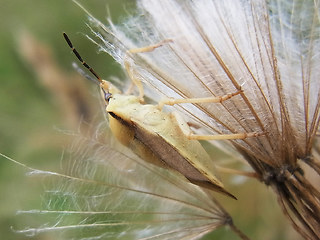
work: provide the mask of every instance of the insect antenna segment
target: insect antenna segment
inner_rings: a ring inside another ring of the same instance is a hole
[[[65,32],[63,32],[63,35],[67,43],[72,50],[75,55],[82,64],[85,67],[93,74],[100,83],[102,83],[102,79],[100,77],[93,69],[93,68],[88,65],[82,58],[78,51],[76,50],[71,41]]]
[[[82,58],[78,51],[76,50],[71,41],[65,32],[63,32],[63,35],[67,43],[72,50],[75,55],[84,67],[86,67],[95,77],[98,81],[93,81],[99,84],[100,86],[104,96],[105,101],[108,102],[112,95],[109,91],[109,87],[106,81],[102,80],[98,74],[93,70],[93,68],[88,65]]]

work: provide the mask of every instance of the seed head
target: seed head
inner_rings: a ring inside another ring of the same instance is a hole
[[[149,86],[156,93],[166,97],[179,98],[190,98],[220,96],[240,90],[241,94],[219,104],[187,104],[179,106],[178,110],[192,123],[202,127],[197,131],[208,134],[222,134],[262,132],[264,136],[229,141],[229,143],[214,143],[227,151],[241,155],[252,167],[261,181],[273,188],[278,195],[280,204],[293,223],[296,229],[307,239],[319,239],[320,213],[319,193],[304,173],[301,163],[305,162],[320,175],[319,161],[311,151],[319,127],[320,89],[319,79],[320,73],[320,30],[319,1],[278,0],[266,1],[261,0],[255,1],[210,1],[138,0],[139,15],[131,17],[124,25],[107,27],[91,17],[92,26],[100,33],[96,33],[102,42],[100,46],[102,50],[108,52],[122,65],[126,50],[150,45],[167,39],[171,40],[163,46],[149,53],[131,55],[131,64],[136,76]]]

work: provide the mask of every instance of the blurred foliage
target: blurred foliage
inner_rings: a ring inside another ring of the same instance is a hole
[[[64,76],[74,77],[75,72],[71,65],[75,59],[62,37],[62,31],[67,32],[81,54],[95,69],[102,77],[114,76],[124,77],[120,68],[107,54],[97,54],[97,47],[84,36],[89,31],[85,24],[87,20],[84,12],[71,1],[60,0],[50,1],[36,0],[32,1],[2,0],[0,11],[1,25],[0,40],[0,79],[1,83],[0,92],[0,152],[26,164],[37,168],[50,170],[60,168],[61,152],[70,140],[68,136],[56,129],[71,130],[77,129],[77,125],[71,126],[62,110],[56,97],[44,84],[38,81],[37,75],[32,65],[23,59],[18,43],[21,39],[21,33],[26,30],[33,38],[47,46],[55,63]],[[291,240],[296,236],[282,214],[272,193],[254,180],[250,180],[241,185],[235,185],[230,189],[240,199],[237,201],[221,198],[234,217],[235,223],[248,235],[253,239],[279,239],[288,238],[292,232]],[[40,207],[42,203],[41,194],[44,190],[43,183],[36,177],[26,177],[22,168],[2,158],[0,164],[0,188],[2,192],[0,196],[0,231],[1,239],[26,239],[26,236],[16,234],[13,230],[26,225],[15,212],[20,209],[35,209]],[[134,7],[134,1],[128,0],[93,0],[80,2],[99,19],[105,21],[108,9],[114,22],[118,22],[128,11]],[[94,105],[96,89],[91,82],[82,80]],[[231,239],[235,236],[223,229],[210,235],[215,236],[219,239]],[[32,237],[32,239],[56,239],[48,234]],[[32,221],[38,221],[36,215]]]
[[[71,1],[58,0],[54,1],[44,1],[38,0],[32,1],[2,0],[0,11],[1,25],[0,40],[0,77],[1,81],[0,94],[0,152],[29,165],[43,169],[56,169],[60,167],[60,159],[63,148],[67,145],[69,138],[56,129],[69,130],[74,130],[66,120],[58,100],[39,80],[32,66],[22,58],[19,43],[23,32],[28,32],[33,38],[47,46],[52,53],[52,57],[66,76],[76,74],[71,64],[75,59],[62,36],[63,31],[69,33],[81,53],[97,70],[103,76],[118,75],[120,69],[107,54],[97,54],[97,47],[83,35],[89,32],[85,25],[87,18],[83,11]],[[0,188],[2,192],[0,196],[0,231],[1,239],[26,239],[12,230],[25,225],[15,213],[20,209],[35,209],[41,206],[41,193],[45,190],[37,177],[26,177],[23,169],[1,158],[0,165]],[[113,20],[117,20],[118,16],[124,16],[126,9],[134,6],[134,2],[129,0],[111,0],[105,1],[98,0],[81,2],[100,18],[105,19],[108,5]],[[88,88],[89,95],[97,90],[93,84],[82,80]],[[33,239],[52,239],[47,236],[40,236]],[[34,221],[38,221],[35,216]]]

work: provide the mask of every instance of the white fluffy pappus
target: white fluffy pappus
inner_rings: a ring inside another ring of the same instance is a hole
[[[136,76],[149,86],[148,96],[153,99],[158,97],[187,98],[221,96],[242,89],[242,93],[222,103],[206,104],[182,104],[176,107],[187,120],[200,127],[194,131],[209,134],[223,134],[249,132],[264,132],[263,136],[214,144],[234,154],[240,154],[250,165],[260,180],[273,188],[278,196],[280,205],[299,233],[306,239],[319,239],[320,212],[319,193],[303,174],[300,164],[301,159],[319,174],[320,170],[319,160],[312,153],[312,147],[319,125],[320,91],[319,44],[319,1],[278,0],[266,1],[253,1],[229,0],[225,1],[140,0],[138,13],[122,25],[116,26],[111,23],[107,26],[89,14],[93,32],[100,41],[99,48],[110,54],[122,65],[126,56]],[[227,224],[242,238],[247,239],[234,226],[229,215],[214,198],[208,195],[200,188],[189,183],[176,174],[149,165],[125,150],[113,147],[112,140],[100,142],[96,139],[86,139],[79,136],[70,163],[70,172],[66,174],[32,170],[34,174],[47,174],[61,179],[61,184],[55,183],[53,189],[47,192],[51,199],[45,211],[23,211],[24,214],[42,213],[53,216],[54,221],[39,227],[25,229],[19,232],[34,234],[49,231],[57,231],[68,238],[93,239],[198,239],[207,233]],[[172,40],[151,52],[127,55],[129,49],[151,45],[167,39]]]
[[[319,239],[320,211],[319,192],[305,174],[302,165],[307,165],[320,175],[320,161],[312,151],[313,144],[319,127],[320,111],[320,86],[319,82],[320,70],[320,30],[319,1],[281,0],[263,1],[265,0],[251,1],[232,0],[222,1],[142,0],[138,2],[139,12],[122,25],[116,26],[110,23],[108,27],[90,15],[93,32],[101,40],[100,49],[110,54],[122,65],[128,49],[152,45],[167,39],[172,40],[151,52],[130,55],[130,63],[137,77],[156,92],[150,96],[158,95],[175,98],[190,98],[220,96],[242,89],[242,93],[220,104],[182,104],[176,107],[188,120],[201,128],[194,131],[212,134],[223,134],[249,132],[264,132],[264,136],[230,141],[229,143],[213,142],[218,146],[233,153],[240,153],[257,174],[258,179],[275,190],[281,207],[299,233],[306,239]]]
[[[64,157],[68,172],[63,174],[56,172],[44,171],[28,167],[2,154],[0,155],[30,170],[29,175],[38,175],[50,177],[52,181],[51,187],[46,192],[44,197],[46,205],[42,210],[33,210],[19,211],[19,216],[28,219],[29,215],[39,218],[43,215],[44,219],[42,226],[31,226],[15,231],[29,236],[33,236],[45,233],[54,233],[58,239],[175,239],[197,239],[214,230],[224,226],[228,226],[244,239],[248,239],[233,225],[231,217],[211,195],[206,193],[199,187],[190,183],[185,179],[175,173],[147,164],[129,151],[115,143],[105,124],[96,132],[96,137],[86,137],[82,135],[75,135],[75,141]]]

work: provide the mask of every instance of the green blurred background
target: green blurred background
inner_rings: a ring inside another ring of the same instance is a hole
[[[58,129],[75,130],[77,126],[76,121],[66,120],[66,116],[56,95],[40,80],[33,66],[22,56],[25,49],[33,49],[26,44],[23,51],[20,46],[26,32],[47,49],[52,52],[52,60],[56,66],[66,78],[75,78],[75,70],[70,66],[75,59],[62,37],[62,31],[67,32],[81,54],[95,69],[99,74],[105,78],[112,75],[122,77],[121,69],[107,54],[97,54],[97,47],[83,35],[90,32],[85,24],[87,20],[85,13],[71,1],[63,0],[48,1],[38,0],[29,1],[23,0],[0,0],[0,20],[0,55],[0,152],[30,166],[42,169],[51,170],[60,169],[60,160],[63,149],[68,143],[70,139]],[[227,209],[233,214],[236,225],[253,239],[299,239],[281,213],[273,193],[252,179],[241,185],[235,185],[228,188],[239,197],[239,201],[231,201],[226,203]],[[1,157],[0,162],[0,239],[29,239],[29,237],[16,233],[12,230],[28,224],[15,212],[22,209],[38,209],[42,206],[41,195],[44,183],[36,177],[27,177],[23,168]],[[127,12],[134,8],[135,2],[128,0],[84,0],[80,2],[99,19],[105,22],[108,6],[112,19],[116,22],[121,21]],[[234,235],[223,229],[212,235],[219,239],[237,239]],[[88,91],[89,97],[94,104],[94,95],[96,88],[88,81],[81,80]],[[48,233],[44,235],[31,237],[31,239],[56,239]],[[37,215],[33,220],[37,222]]]

